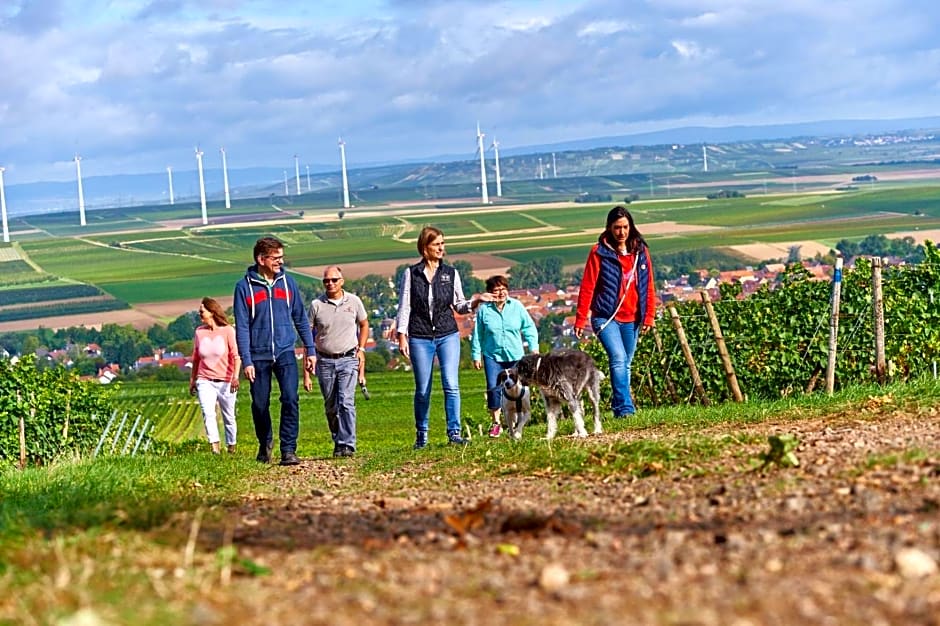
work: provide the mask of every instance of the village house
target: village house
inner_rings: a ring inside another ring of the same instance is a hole
[[[133,365],[133,369],[138,371],[148,367],[163,367],[174,366],[181,370],[191,369],[192,365],[190,356],[186,356],[181,353],[158,348],[154,352],[152,356],[144,356],[137,359]]]

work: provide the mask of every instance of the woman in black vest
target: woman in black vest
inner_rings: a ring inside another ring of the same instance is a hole
[[[401,280],[397,321],[399,347],[401,354],[410,360],[415,379],[414,410],[416,430],[415,450],[427,447],[433,361],[436,355],[440,366],[442,386],[444,391],[448,442],[454,445],[464,445],[468,442],[461,435],[460,398],[458,382],[460,351],[460,340],[454,312],[465,314],[475,308],[481,300],[491,300],[488,294],[467,300],[464,295],[459,275],[453,267],[442,262],[445,253],[443,232],[435,227],[428,226],[422,229],[417,242],[417,248],[422,257],[421,261],[407,268]]]

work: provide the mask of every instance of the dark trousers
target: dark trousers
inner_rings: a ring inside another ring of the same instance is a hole
[[[264,446],[273,442],[273,430],[270,409],[270,401],[272,374],[277,380],[280,391],[280,415],[279,434],[281,454],[296,452],[299,424],[298,368],[293,351],[281,354],[275,361],[254,361],[255,379],[250,386],[252,416],[258,441]]]

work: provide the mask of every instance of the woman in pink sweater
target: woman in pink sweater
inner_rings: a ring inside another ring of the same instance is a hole
[[[236,392],[239,386],[240,359],[238,355],[234,328],[229,323],[223,308],[215,299],[207,297],[202,299],[199,314],[203,324],[195,330],[190,393],[198,396],[203,415],[206,433],[214,455],[220,453],[220,436],[216,416],[216,404],[220,408],[224,425],[226,444],[229,453],[235,453],[237,430],[235,415]]]

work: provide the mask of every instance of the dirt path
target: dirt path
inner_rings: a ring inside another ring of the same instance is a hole
[[[417,454],[414,464],[380,477],[374,490],[356,483],[353,470],[362,460],[309,459],[296,469],[272,468],[269,474],[285,495],[252,495],[222,516],[228,521],[204,524],[200,537],[200,557],[211,563],[228,532],[241,557],[272,569],[269,576],[252,577],[237,569],[226,589],[205,580],[197,597],[201,623],[460,624],[739,624],[936,624],[940,611],[940,486],[940,411],[936,408],[904,411],[887,398],[871,398],[869,410],[835,417],[712,428],[698,434],[735,438],[717,457],[669,470],[652,458],[642,479],[620,474],[607,478],[563,476],[548,467],[534,476],[512,475],[481,481],[472,467],[459,477],[439,472]],[[588,464],[612,463],[618,446],[681,437],[666,427],[622,431],[587,440],[592,449]],[[751,460],[768,447],[766,436],[785,432],[799,436],[798,467],[752,471]],[[184,519],[169,533],[182,543],[191,526]],[[581,443],[567,441],[556,446],[556,456]],[[501,440],[473,442],[474,446],[509,446]],[[193,598],[192,584],[178,599]]]

